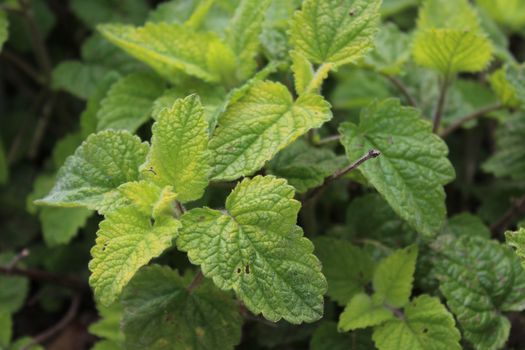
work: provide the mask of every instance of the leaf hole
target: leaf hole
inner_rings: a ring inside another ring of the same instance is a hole
[[[423,328],[422,332],[425,334],[428,333],[428,328],[424,327],[426,328]]]
[[[250,274],[250,267],[251,266],[247,265],[245,267],[245,272],[246,274]]]

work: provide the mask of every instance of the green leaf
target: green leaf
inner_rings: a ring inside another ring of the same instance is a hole
[[[328,290],[327,295],[334,300],[340,305],[346,305],[354,295],[363,292],[365,287],[372,279],[374,267],[374,263],[369,255],[363,250],[346,241],[327,237],[321,237],[314,240],[316,254],[322,262],[323,272],[328,282]]]
[[[71,0],[71,9],[75,15],[81,19],[88,27],[95,27],[98,23],[117,22],[139,24],[143,22],[149,9],[146,1],[142,0],[91,0],[87,1],[83,0]]]
[[[291,50],[291,47],[287,33],[289,22],[294,11],[296,5],[294,0],[277,1],[273,0],[266,14],[266,18],[260,38],[261,44],[266,58],[270,61],[286,61]]]
[[[144,65],[131,57],[123,51],[104,38],[100,33],[96,32],[83,41],[81,48],[81,56],[83,61],[87,63],[108,67],[117,72],[124,74],[128,74],[140,71],[144,71]]]
[[[484,170],[493,174],[498,177],[509,177],[516,180],[525,180],[525,146],[523,142],[525,138],[525,113],[522,112],[509,118],[502,124],[498,128],[496,132],[496,151],[483,165]]]
[[[109,340],[99,340],[101,341],[97,341],[91,349],[92,350],[124,350],[123,346],[117,342]]]
[[[518,259],[511,250],[495,241],[479,237],[461,236],[463,237],[453,237],[436,242],[435,247],[437,254],[435,258],[435,267],[437,276],[440,281],[440,289],[447,300],[447,304],[456,317],[463,330],[464,337],[478,349],[498,349],[502,347],[509,334],[510,324],[506,317],[502,315],[502,311],[519,311],[525,309],[525,273]]]
[[[97,309],[99,313],[100,319],[90,325],[88,329],[90,333],[102,339],[111,341],[117,344],[123,344],[124,340],[124,335],[120,326],[123,310],[120,303],[113,303],[110,307],[105,307],[102,305],[97,305]]]
[[[386,258],[380,261],[374,273],[373,280],[373,285],[375,293],[375,297],[380,301],[392,307],[402,307],[408,303],[411,294],[418,251],[417,246],[413,245],[406,248],[397,250]]]
[[[303,2],[301,11],[295,13],[291,26],[291,40],[297,51],[301,53],[315,64],[332,63],[339,66],[349,63],[355,62],[373,47],[373,40],[378,28],[380,16],[379,12],[381,1],[377,0],[307,0]]]
[[[323,311],[323,295],[326,290],[326,281],[321,272],[321,265],[313,253],[313,244],[302,236],[302,230],[295,225],[300,205],[294,198],[294,189],[284,181],[270,176],[264,177],[259,176],[243,180],[226,199],[226,213],[207,208],[191,210],[182,217],[183,227],[177,240],[178,248],[187,252],[192,263],[200,265],[205,276],[212,278],[216,285],[225,290],[233,289],[246,306],[255,314],[262,313],[264,317],[272,321],[277,321],[283,318],[292,323],[311,322],[321,318]]]
[[[118,298],[123,288],[138,270],[152,259],[158,256],[165,250],[171,246],[173,240],[176,236],[181,223],[170,216],[164,216],[152,221],[151,216],[146,215],[135,206],[127,206],[108,213],[105,220],[101,222],[97,234],[96,245],[90,250],[93,258],[89,264],[89,268],[92,273],[90,277],[89,282],[93,289],[96,297],[104,306],[108,306]]]
[[[354,295],[340,316],[338,327],[339,330],[347,332],[347,331],[376,326],[378,326],[387,321],[394,318],[394,315],[392,311],[376,301],[375,298],[371,298],[366,294],[360,293],[355,295]]]
[[[176,350],[191,349],[232,349],[240,342],[242,319],[239,313],[237,305],[230,295],[217,289],[212,283],[205,281],[196,289],[190,292],[186,289],[191,279],[180,277],[176,271],[157,265],[153,265],[141,269],[128,285],[123,294],[124,315],[123,322],[123,327],[126,338],[126,349],[172,349]]]
[[[12,319],[10,313],[6,312],[3,310],[1,311],[0,312],[0,349],[9,349],[8,345],[9,345],[11,340],[13,328]]]
[[[154,219],[158,219],[165,215],[169,216],[174,214],[173,205],[173,201],[177,199],[177,194],[173,192],[172,186],[167,186],[162,188],[151,182],[147,181],[135,181],[126,183],[120,186],[116,195],[106,198],[103,215],[105,215],[120,208],[133,205],[146,216],[150,216]]]
[[[9,24],[7,16],[5,12],[6,11],[0,10],[0,53],[2,50],[3,44],[7,41],[9,33],[8,32]]]
[[[379,350],[396,350],[400,349],[423,350],[433,349],[434,350],[460,350],[460,334],[455,325],[454,318],[440,302],[439,299],[425,295],[421,295],[413,300],[404,310],[405,318],[399,319],[391,320],[374,329],[373,338],[375,344]]]
[[[274,61],[268,63],[264,68],[260,70],[250,79],[238,87],[232,89],[226,94],[220,97],[221,100],[211,114],[209,119],[210,129],[211,134],[216,127],[219,119],[226,111],[230,106],[237,102],[246,95],[255,84],[259,82],[263,82],[270,74],[275,73],[281,68],[283,67],[283,62]]]
[[[383,18],[385,18],[401,13],[409,8],[414,7],[418,5],[418,0],[383,0],[381,8],[381,14]]]
[[[88,219],[94,212],[85,208],[36,207],[33,203],[34,200],[43,196],[50,191],[55,181],[55,177],[45,174],[36,177],[33,187],[33,192],[27,198],[26,204],[28,212],[34,214],[38,213],[39,218],[45,243],[49,247],[65,244],[69,243],[76,234],[80,228],[84,227]]]
[[[160,75],[173,82],[177,83],[182,73],[211,82],[218,82],[232,73],[236,66],[234,53],[213,33],[195,32],[188,28],[177,24],[155,23],[150,22],[143,27],[135,27],[124,25],[110,24],[102,25],[98,27],[103,36],[132,56],[150,66]]]
[[[523,265],[525,269],[525,228],[521,228],[518,230],[513,232],[508,230],[505,234],[506,241],[508,245],[515,249],[516,254],[520,258],[522,262],[522,267]]]
[[[486,238],[490,238],[491,234],[489,229],[478,216],[473,215],[469,213],[465,212],[465,213],[458,214],[450,218],[447,223],[443,230],[443,234],[451,234],[457,237],[464,235],[467,236],[477,236]]]
[[[325,178],[346,165],[349,161],[343,156],[336,156],[333,151],[326,149],[309,146],[305,141],[300,139],[277,154],[268,164],[268,173],[284,178],[288,181],[289,184],[295,187],[298,193],[303,193],[310,189],[318,186],[322,184]]]
[[[420,8],[417,24],[419,29],[446,28],[461,30],[467,30],[477,32],[481,29],[476,11],[468,0],[426,0]]]
[[[368,239],[374,239],[388,244],[394,246],[404,243],[408,244],[414,241],[416,234],[408,226],[392,209],[380,195],[376,193],[371,193],[360,196],[352,201],[348,207],[346,213],[346,225],[348,234],[347,238]]]
[[[291,68],[294,75],[295,89],[298,95],[305,93],[309,84],[314,78],[314,71],[312,65],[304,55],[297,51],[293,50],[290,54],[292,60],[292,64]]]
[[[481,28],[486,34],[492,43],[494,51],[494,56],[504,62],[510,63],[515,61],[514,56],[510,53],[509,48],[509,38],[502,28],[493,20],[487,12],[482,9],[478,7],[476,8],[480,23]]]
[[[133,133],[141,125],[150,118],[154,102],[163,92],[163,82],[153,74],[137,72],[123,77],[113,84],[106,96],[100,103],[100,108],[97,114],[97,130],[112,129],[118,130],[120,129],[127,130]]]
[[[226,95],[225,91],[214,86],[196,81],[192,81],[186,85],[171,88],[165,91],[160,97],[156,99],[153,105],[152,115],[153,119],[156,119],[161,110],[165,108],[171,108],[177,99],[186,97],[191,94],[195,94],[199,96],[203,105],[204,111],[204,116],[209,125],[208,130],[212,130],[215,126],[217,114],[221,106]]]
[[[18,311],[23,306],[29,290],[29,280],[25,277],[0,275],[0,311],[12,314]],[[2,253],[0,256],[0,266],[6,266],[11,262],[14,257],[14,254],[6,253]]]
[[[362,108],[378,99],[383,99],[391,97],[396,93],[391,84],[383,77],[376,73],[354,67],[343,67],[334,74],[337,79],[337,83],[329,98],[334,110],[343,109],[347,110],[357,108]]]
[[[42,346],[38,345],[34,345],[34,340],[28,337],[22,337],[13,342],[10,347],[9,350],[45,350]]]
[[[95,90],[87,100],[86,107],[80,116],[81,139],[84,140],[91,134],[96,132],[98,123],[97,114],[100,109],[101,101],[104,99],[112,85],[120,79],[120,74],[116,72],[111,72],[102,79],[98,84]]]
[[[248,89],[240,99],[230,105],[224,114],[219,118],[218,125],[210,141],[209,147],[212,152],[212,158],[215,163],[212,173],[213,180],[233,180],[242,176],[251,175],[260,168],[277,153],[309,130],[320,126],[332,117],[328,104],[320,95],[308,94],[302,95],[294,102],[290,93],[283,84],[267,81],[256,81]]]
[[[434,0],[427,0],[420,9],[418,23],[418,29],[415,35],[412,50],[414,59],[419,65],[439,71],[448,79],[458,72],[477,72],[485,69],[491,60],[492,56],[492,45],[481,30],[477,14],[467,0],[448,0],[444,1]]]
[[[226,41],[229,45],[237,58],[239,81],[243,81],[252,76],[257,66],[255,59],[258,53],[260,45],[259,37],[262,31],[262,25],[265,13],[270,3],[270,0],[242,0],[237,8],[235,13],[226,31]]]
[[[72,155],[84,139],[79,131],[75,133],[71,133],[66,135],[57,142],[54,147],[52,154],[53,164],[56,169],[60,168],[64,163],[68,156]],[[51,187],[46,190],[50,191]],[[44,196],[47,192],[43,193]]]
[[[484,70],[488,65],[492,58],[492,50],[490,42],[483,36],[470,31],[450,29],[427,29],[417,32],[415,38],[413,45],[413,53],[414,59],[419,65],[436,70],[449,77],[459,72],[469,72],[474,73]]]
[[[153,22],[158,22],[177,23],[182,24],[191,17],[191,15],[195,10],[199,3],[198,1],[192,0],[178,1],[180,0],[172,0],[164,2],[158,4],[157,7],[148,14],[148,21]]]
[[[84,227],[88,218],[94,213],[90,210],[85,208],[63,208],[43,207],[39,216],[42,226],[42,231],[46,245],[50,247],[69,243],[71,240],[77,233],[80,228]]]
[[[310,350],[370,350],[375,348],[372,343],[370,334],[366,331],[360,331],[349,333],[342,333],[338,332],[336,323],[332,321],[322,321],[311,337],[310,344]]]
[[[493,0],[476,0],[476,3],[488,13],[497,23],[506,27],[512,30],[521,30],[525,24],[525,3],[521,1]]]
[[[444,201],[445,197],[443,185],[453,180],[455,176],[454,170],[447,158],[448,149],[445,143],[431,131],[431,125],[420,117],[417,110],[401,106],[397,99],[388,99],[383,101],[374,103],[362,110],[359,125],[348,122],[342,124],[340,131],[347,155],[352,163],[371,149],[378,149],[382,154],[378,158],[370,160],[361,165],[358,169],[386,200],[398,215],[408,222],[417,232],[431,236],[443,225],[446,210]]]
[[[121,184],[139,179],[139,166],[145,161],[148,150],[148,143],[142,143],[138,137],[132,135],[125,131],[114,131],[108,130],[89,136],[76,151],[74,155],[68,157],[64,165],[57,174],[57,182],[49,194],[43,199],[36,201],[37,204],[42,204],[67,207],[84,206],[90,209],[97,210],[102,201],[104,196],[113,191]]]
[[[157,22],[176,23],[189,25],[193,28],[213,32],[224,38],[225,32],[230,20],[233,16],[235,11],[239,4],[239,0],[182,0],[171,0],[165,2],[159,3],[155,10],[151,11],[148,16],[147,22]]]
[[[521,104],[517,96],[517,92],[515,88],[509,81],[509,72],[508,65],[497,70],[492,74],[490,75],[489,80],[492,89],[498,98],[502,105],[507,107],[514,108],[519,107]]]
[[[208,141],[208,123],[204,117],[203,108],[197,95],[191,95],[183,99],[179,99],[169,108],[161,110],[156,117],[157,120],[152,129],[152,144],[146,162],[141,168],[147,171],[152,181],[162,186],[170,185],[174,187],[174,191],[178,194],[178,199],[183,202],[195,200],[201,197],[208,183],[208,175],[210,171],[209,158],[207,149]]]
[[[389,22],[381,27],[378,34],[375,39],[375,48],[364,57],[364,65],[380,73],[392,76],[400,74],[402,72],[404,64],[410,59],[410,36],[407,34],[399,30],[395,24]]]
[[[507,73],[506,75],[510,85],[513,87],[516,92],[516,98],[520,101],[521,107],[525,107],[525,64],[518,65],[516,64],[512,64],[507,67]]]
[[[102,66],[83,63],[79,61],[70,60],[66,61],[63,61],[54,68],[52,74],[52,85],[53,89],[66,91],[81,99],[88,99],[96,90],[98,82],[104,79],[106,75],[110,74],[111,70]]]

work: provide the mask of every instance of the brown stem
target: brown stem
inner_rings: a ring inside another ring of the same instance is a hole
[[[187,211],[183,204],[179,201],[176,201],[175,204],[177,209],[180,214],[181,215],[185,213]]]
[[[433,132],[436,133],[440,126],[443,113],[446,99],[446,96],[448,88],[449,83],[448,82],[448,78],[444,78],[443,83],[441,84],[438,101],[436,107],[435,112],[433,118]]]
[[[74,293],[71,303],[68,310],[64,316],[55,324],[43,332],[33,337],[30,343],[21,349],[25,350],[29,349],[36,344],[41,344],[43,343],[55,335],[67,326],[76,317],[80,303],[81,297],[79,293]]]
[[[198,273],[196,274],[191,282],[187,288],[188,293],[190,293],[190,294],[202,283],[204,279],[204,274],[203,276],[202,270],[199,269]]]
[[[53,273],[46,271],[32,269],[20,268],[15,266],[11,268],[9,267],[0,266],[0,274],[22,276],[30,278],[28,279],[59,285],[73,289],[78,290],[84,290],[88,289],[88,285],[83,282],[82,280]]]
[[[26,248],[24,248],[20,253],[16,255],[8,265],[6,268],[9,270],[11,270],[23,259],[29,255],[29,250]]]
[[[45,105],[43,109],[42,116],[38,120],[33,137],[28,153],[29,159],[34,159],[38,154],[39,149],[49,123],[56,100],[56,94],[52,94],[51,98]]]
[[[8,61],[17,67],[35,81],[39,84],[43,84],[44,80],[41,76],[30,64],[14,53],[7,50],[3,50],[1,57]]]
[[[444,130],[440,134],[441,137],[444,138],[446,137],[466,123],[470,121],[481,117],[489,113],[501,109],[503,106],[499,103],[497,103],[492,105],[486,106],[463,117],[459,119],[450,125]]]
[[[525,195],[522,195],[521,197],[513,201],[512,206],[494,223],[490,227],[491,232],[495,236],[497,236],[503,232],[509,225],[511,221],[516,215],[521,213],[521,212],[525,211]]]
[[[45,83],[49,85],[50,84],[52,67],[48,52],[43,40],[34,15],[34,12],[29,1],[30,0],[18,0],[20,5],[21,10],[27,23],[31,38],[32,45],[44,75]]]
[[[384,306],[392,311],[396,317],[402,320],[406,319],[402,311],[399,309],[386,304]]]
[[[328,186],[333,182],[349,173],[359,167],[363,163],[370,159],[378,157],[381,154],[380,151],[372,149],[370,150],[364,155],[354,162],[344,168],[337,171],[333,174],[325,178],[323,183],[320,186],[315,188],[311,191],[303,198],[302,203],[304,205],[309,201],[317,197]]]
[[[409,91],[406,85],[401,81],[395,77],[385,74],[382,75],[393,84],[400,92],[406,99],[410,106],[416,107],[417,103],[415,99]]]
[[[23,143],[26,135],[27,128],[21,127],[16,136],[12,144],[8,153],[7,159],[9,164],[13,164],[16,159],[15,159],[18,154],[19,150]],[[33,105],[29,113],[33,115],[37,113],[41,107],[41,103],[45,100],[48,95],[47,89],[42,89],[38,95],[33,101]]]

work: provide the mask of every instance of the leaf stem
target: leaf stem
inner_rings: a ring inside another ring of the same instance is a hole
[[[46,271],[31,269],[20,268],[15,266],[9,267],[0,266],[0,274],[8,275],[13,275],[26,277],[33,280],[50,283],[66,287],[77,290],[85,290],[89,288],[82,280],[71,277],[68,277]]]
[[[314,92],[318,92],[322,85],[324,81],[327,77],[330,71],[334,66],[332,63],[322,63],[315,72],[312,79],[308,84],[303,94],[311,93]]]
[[[317,197],[327,187],[333,182],[351,172],[357,168],[362,164],[370,159],[378,157],[381,154],[379,150],[371,149],[364,155],[354,162],[343,168],[337,171],[333,174],[325,178],[323,182],[320,186],[315,188],[311,191],[303,198],[302,203],[304,205],[309,201]]]
[[[177,216],[181,216],[182,215],[187,211],[183,204],[179,201],[175,201],[175,205]]]
[[[190,294],[203,282],[204,278],[204,276],[201,269],[199,269],[199,270],[187,288],[188,293]]]
[[[500,109],[504,107],[499,103],[486,106],[463,117],[459,119],[450,125],[441,132],[440,131],[440,135],[443,139],[449,135],[466,123],[470,121],[481,117],[491,112],[492,112]]]
[[[383,76],[393,84],[406,99],[409,105],[415,107],[417,107],[417,103],[415,99],[409,91],[407,86],[400,80],[393,76],[391,76],[387,74],[382,74]]]
[[[52,337],[66,327],[70,322],[74,320],[77,314],[80,305],[81,297],[79,293],[75,293],[72,298],[71,303],[65,315],[54,325],[49,328],[43,332],[33,337],[30,343],[23,347],[22,350],[27,350],[32,348],[36,344],[42,344],[47,340]]]
[[[52,114],[57,98],[56,94],[52,94],[51,97],[45,105],[44,105],[41,117],[38,119],[31,144],[29,148],[28,153],[29,159],[35,159],[40,149],[40,145],[43,139],[46,130],[49,124]]]
[[[200,3],[191,16],[184,24],[189,27],[196,30],[197,29],[201,26],[206,16],[215,2],[215,0],[207,0],[200,2]]]
[[[9,270],[11,270],[23,259],[29,255],[29,250],[26,248],[24,248],[21,252],[16,255],[7,266],[6,268]]]
[[[448,77],[445,77],[440,87],[439,97],[438,100],[433,118],[433,132],[436,133],[440,126],[445,104],[446,98],[447,93],[449,85],[449,81]]]
[[[395,314],[393,315],[395,315],[398,319],[403,320],[405,319],[405,316],[401,310],[399,309],[386,304],[383,305]]]
[[[44,84],[44,80],[42,76],[27,62],[23,59],[14,53],[13,53],[8,50],[4,50],[1,55],[5,60],[10,62],[17,67],[36,82],[39,84]]]
[[[18,0],[21,10],[25,19],[27,23],[30,34],[32,45],[40,65],[43,72],[46,85],[49,85],[51,80],[51,73],[52,69],[51,62],[47,49],[45,45],[36,21],[33,10],[30,4],[29,0]]]
[[[321,146],[326,144],[334,142],[338,142],[340,139],[340,135],[332,135],[319,140],[316,143],[317,146]]]

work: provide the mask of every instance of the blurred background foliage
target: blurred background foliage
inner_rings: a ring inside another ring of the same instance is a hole
[[[146,67],[104,39],[95,29],[99,23],[118,22],[139,25],[147,21],[185,22],[199,4],[200,0],[173,0],[164,2],[151,0],[0,0],[0,35],[7,17],[9,34],[0,55],[0,267],[0,349],[40,348],[35,343],[44,342],[48,349],[82,349],[91,347],[99,336],[106,338],[107,349],[122,336],[118,330],[118,317],[111,317],[113,310],[97,310],[87,286],[89,250],[93,244],[100,217],[87,209],[36,207],[31,201],[46,194],[53,184],[57,170],[88,134],[100,128],[97,116],[107,92],[119,78],[131,72],[149,71]],[[377,39],[379,56],[369,55],[363,63],[341,69],[330,77],[323,90],[333,107],[335,121],[319,130],[319,139],[335,134],[339,121],[357,119],[360,109],[375,99],[397,96],[409,104],[408,95],[415,99],[424,116],[431,116],[439,91],[438,75],[411,62],[410,43],[417,16],[418,0],[383,0],[382,15],[385,23]],[[448,210],[451,217],[447,229],[454,231],[454,224],[466,223],[477,230],[487,230],[490,225],[495,236],[500,238],[504,229],[514,227],[524,218],[523,204],[518,208],[512,203],[525,192],[524,178],[495,178],[482,170],[480,166],[494,151],[498,123],[512,120],[513,109],[492,111],[488,118],[467,123],[446,138],[458,178],[446,188]],[[308,236],[328,235],[360,243],[375,256],[384,256],[389,247],[401,247],[413,241],[415,236],[380,197],[363,184],[365,180],[355,176],[332,185],[318,201],[302,209],[300,222]],[[482,27],[494,45],[496,58],[489,69],[480,74],[461,74],[450,88],[443,121],[445,126],[451,125],[461,117],[497,101],[493,87],[498,85],[496,72],[504,63],[521,62],[525,59],[525,1],[477,0],[476,4]],[[303,349],[309,346],[318,349],[335,349],[342,344],[355,344],[360,341],[335,332],[334,322],[341,308],[336,303],[327,301],[324,321],[298,326],[280,322],[275,325],[247,313],[240,348]],[[261,68],[270,60],[285,60],[290,47],[285,34],[291,13],[298,7],[300,0],[272,0],[261,37],[263,52],[259,59]],[[202,27],[221,35],[239,0],[216,0]],[[196,205],[221,206],[232,187],[228,184],[216,184],[208,189],[206,195]],[[525,316],[514,312],[511,316],[512,330],[509,346],[519,349],[525,344]],[[436,288],[435,282],[426,273],[424,260],[418,267],[416,285],[425,292]],[[185,256],[172,249],[166,263],[181,269],[191,266]],[[223,92],[215,91],[202,98],[208,107],[220,104]],[[142,139],[150,139],[151,119],[135,127]],[[273,76],[282,81],[292,81],[290,70],[278,70]],[[398,60],[397,64],[380,65],[385,53]],[[335,142],[332,149],[338,154],[345,153]],[[17,269],[23,269],[26,276],[13,276]],[[368,349],[369,343],[354,348]],[[96,324],[100,312],[105,318]],[[525,141],[522,127],[520,140]]]

